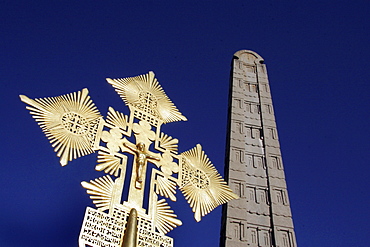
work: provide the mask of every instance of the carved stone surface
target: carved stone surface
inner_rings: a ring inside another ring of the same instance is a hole
[[[231,201],[223,206],[222,228],[220,246],[225,247],[252,246],[296,247],[296,243],[284,172],[272,102],[266,68],[262,58],[257,53],[246,50],[241,50],[234,54],[230,81],[229,116],[228,122],[229,126],[225,175],[229,185],[235,193],[239,195],[239,199]]]

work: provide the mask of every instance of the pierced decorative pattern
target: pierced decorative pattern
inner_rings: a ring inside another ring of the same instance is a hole
[[[21,94],[21,100],[28,104],[27,108],[36,120],[54,147],[62,165],[76,158],[99,150],[96,169],[117,177],[113,180],[109,175],[81,183],[98,209],[87,208],[79,238],[79,246],[102,247],[100,246],[121,247],[130,209],[136,208],[138,224],[137,247],[173,247],[173,239],[164,234],[182,224],[174,212],[162,196],[176,202],[176,189],[178,185],[193,210],[195,219],[198,221],[215,207],[236,197],[227,186],[208,159],[199,145],[190,150],[178,155],[178,140],[160,131],[162,124],[186,119],[178,110],[164,92],[152,71],[147,74],[121,79],[106,79],[113,86],[129,108],[130,112],[128,116],[109,107],[106,121],[104,121],[88,94],[88,89],[66,95],[32,100]],[[149,194],[148,208],[144,208],[144,197]],[[128,191],[127,200],[122,198],[124,186]],[[147,169],[151,169],[151,180],[146,177]],[[126,171],[131,171],[131,177],[127,177]],[[126,153],[135,156],[129,159]]]
[[[95,152],[93,150],[101,115],[88,95],[88,89],[82,89],[84,90],[56,97],[42,98],[33,100],[23,95],[20,96],[21,100],[29,105],[27,108],[36,120],[54,148],[54,150],[60,158],[60,162],[62,166],[66,165],[70,161],[77,158]]]
[[[106,176],[98,178],[94,180],[90,180],[90,182],[84,182],[86,181],[81,182],[81,184],[86,190],[87,188],[87,193],[91,195],[90,197],[93,201],[93,202],[96,206],[98,208],[102,211],[108,210],[112,196],[114,186],[114,182],[109,175],[106,175]]]
[[[85,134],[88,130],[89,124],[87,120],[82,116],[76,113],[72,112],[68,112],[64,114],[63,114],[61,118],[62,123],[63,127],[71,133],[73,134],[80,135],[80,136]]]
[[[119,79],[113,79],[107,78],[107,80],[116,90],[126,104],[132,106],[161,120],[165,123],[177,121],[185,121],[187,120],[178,110],[167,96],[160,85],[152,71],[147,74],[138,76]]]
[[[139,99],[140,103],[136,105],[139,109],[144,111],[145,112],[149,113],[154,116],[158,117],[159,116],[158,111],[156,111],[158,101],[156,97],[151,93],[146,91],[141,91],[139,94]]]
[[[200,189],[206,189],[209,187],[210,183],[210,182],[206,174],[201,170],[197,169],[195,170],[191,170],[190,177],[190,182],[195,186]]]
[[[152,116],[140,110],[136,109],[135,109],[133,113],[134,117],[138,119],[143,120],[147,122],[151,125],[157,127],[159,124],[160,126],[160,120],[159,122],[158,118]]]
[[[85,246],[94,247],[103,247],[101,246],[110,247],[121,247],[122,240],[124,231],[124,227],[126,222],[121,219],[114,217],[113,216],[92,208],[87,207],[83,221],[81,231],[79,237],[79,247],[87,247]]]
[[[206,215],[216,207],[232,199],[239,198],[231,190],[223,180],[209,160],[207,156],[202,149],[201,145],[198,144],[196,147],[181,154],[183,157],[181,161],[181,169],[180,173],[181,185],[180,189],[193,210],[196,221],[200,221],[202,217]]]

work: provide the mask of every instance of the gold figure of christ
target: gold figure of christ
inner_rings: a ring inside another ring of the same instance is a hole
[[[140,142],[136,144],[136,148],[134,148],[125,143],[124,142],[124,146],[128,148],[136,154],[135,164],[136,174],[135,187],[136,189],[140,189],[142,188],[143,174],[143,170],[147,163],[148,159],[159,161],[160,159],[149,154],[145,147],[145,144],[142,142]]]

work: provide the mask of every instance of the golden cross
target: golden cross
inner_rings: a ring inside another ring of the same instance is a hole
[[[137,211],[138,231],[137,246],[151,246],[155,242],[166,247],[173,247],[173,240],[164,234],[182,224],[164,198],[174,201],[177,185],[193,209],[195,219],[199,221],[217,206],[237,197],[222,179],[199,144],[192,149],[179,154],[177,148],[178,140],[167,135],[161,131],[162,124],[187,120],[178,110],[164,92],[152,71],[140,76],[107,80],[116,90],[130,110],[130,114],[126,115],[110,107],[106,119],[102,117],[85,89],[78,92],[55,97],[31,99],[24,95],[20,96],[21,100],[28,104],[27,108],[35,118],[55,149],[62,165],[79,157],[98,151],[98,163],[94,169],[110,174],[87,182],[81,183],[98,209],[87,207],[79,239],[79,247],[87,245],[94,247],[105,246],[120,247],[123,241],[123,233],[130,210]],[[127,201],[120,202],[126,174],[127,160],[127,152],[135,155]],[[151,171],[148,208],[143,209],[144,189],[148,161],[156,165]],[[133,134],[136,140],[136,145],[125,138],[133,138]],[[150,152],[149,147],[153,143],[153,147],[158,153]],[[114,181],[111,176],[117,177]]]

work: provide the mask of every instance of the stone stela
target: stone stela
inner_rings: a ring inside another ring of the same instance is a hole
[[[220,247],[240,247],[244,246],[255,247],[297,247],[296,243],[283,166],[272,101],[266,67],[261,56],[252,51],[242,50],[235,53],[232,62],[230,85],[228,132],[228,141],[227,145],[225,175],[230,186],[240,198],[223,205],[223,218]]]

